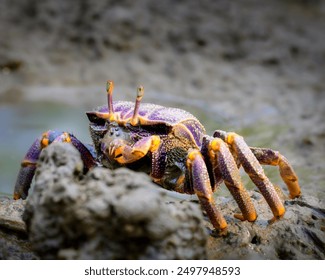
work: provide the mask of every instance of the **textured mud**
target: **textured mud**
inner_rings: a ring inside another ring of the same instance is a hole
[[[82,162],[76,149],[70,145],[57,143],[51,145],[41,153],[34,187],[30,192],[27,202],[22,201],[2,200],[0,206],[1,259],[32,259],[36,258],[47,259],[228,259],[325,259],[325,210],[318,199],[307,196],[285,202],[287,211],[282,219],[271,224],[267,221],[273,216],[261,194],[253,191],[251,193],[259,215],[256,223],[242,222],[233,218],[233,214],[238,212],[238,208],[232,198],[217,197],[217,204],[225,215],[229,225],[228,230],[220,235],[214,232],[210,223],[203,215],[197,202],[189,201],[181,201],[168,195],[168,193],[152,183],[147,175],[121,168],[114,171],[102,168],[96,168],[84,175]]]
[[[229,225],[228,230],[225,236],[215,238],[211,237],[208,242],[208,258],[213,259],[296,259],[304,260],[307,259],[325,259],[325,210],[320,199],[308,196],[303,196],[298,199],[285,201],[286,212],[283,218],[269,225],[272,214],[261,194],[257,192],[250,192],[259,215],[257,219],[254,223],[244,222],[240,222],[232,217],[233,213],[237,213],[239,209],[233,200],[227,200],[220,203],[223,213],[227,214]]]
[[[30,241],[34,249],[41,258],[50,259],[196,259],[206,258],[205,247],[207,236],[199,207],[191,203],[168,203],[165,193],[157,188],[146,175],[123,169],[112,171],[102,168],[95,168],[84,177],[82,175],[83,166],[78,151],[70,145],[59,144],[52,145],[42,153],[34,190],[27,201],[26,210],[24,214]]]
[[[36,259],[38,258],[32,249],[26,232],[26,226],[23,220],[23,214],[25,209],[26,201],[18,200],[20,201],[14,201],[5,197],[1,197],[0,200],[0,260],[7,259],[19,260],[28,259]]]

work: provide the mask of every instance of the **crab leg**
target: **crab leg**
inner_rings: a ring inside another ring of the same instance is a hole
[[[226,143],[222,140],[218,138],[215,138],[207,143],[208,156],[209,160],[212,164],[212,169],[214,170],[215,176],[221,176],[225,184],[236,201],[242,213],[243,214],[235,214],[235,217],[241,220],[255,221],[257,217],[256,211],[254,206],[247,191],[243,186],[240,176],[240,174],[235,161]]]
[[[251,150],[257,159],[261,164],[268,165],[278,166],[279,168],[280,174],[283,180],[286,184],[288,188],[290,194],[290,198],[294,198],[299,197],[301,193],[300,188],[298,181],[298,178],[292,167],[286,158],[277,151],[274,151],[270,149],[250,147]]]
[[[300,187],[298,182],[298,178],[292,167],[287,159],[277,151],[271,150],[273,149],[262,148],[250,147],[252,152],[259,162],[263,165],[270,165],[279,167],[280,174],[283,180],[287,186],[290,194],[290,198],[295,198],[300,196],[301,192]],[[214,136],[222,139],[226,142],[227,133],[224,131],[218,130],[214,132]]]
[[[188,153],[187,162],[186,164],[189,171],[189,175],[191,183],[195,193],[198,197],[201,204],[203,208],[206,212],[211,222],[215,229],[222,230],[227,227],[227,223],[222,214],[217,208],[214,199],[208,172],[202,154],[196,150],[192,150]]]
[[[274,187],[270,181],[266,176],[262,167],[257,159],[242,137],[234,133],[228,133],[225,138],[225,142],[230,145],[230,146],[236,154],[239,160],[245,171],[249,176],[255,185],[257,186],[269,205],[273,213],[275,219],[280,217],[284,215],[285,209]]]
[[[94,158],[91,152],[74,136],[66,132],[59,132],[50,130],[42,134],[42,136],[35,140],[31,147],[29,149],[21,163],[21,167],[19,172],[17,178],[14,190],[14,199],[18,199],[20,198],[24,199],[27,197],[30,186],[35,173],[37,161],[39,158],[41,151],[49,145],[54,142],[63,142],[70,143],[77,148],[81,155],[81,157],[84,163],[85,169],[88,169],[96,165]]]
[[[151,173],[150,175],[155,182],[159,182],[160,180],[163,176],[165,172],[167,157],[165,146],[164,146],[162,142],[158,147],[159,148],[152,152],[152,160]]]
[[[37,138],[34,142],[26,154],[24,158],[21,163],[21,167],[18,174],[14,190],[14,199],[18,199],[20,198],[25,199],[27,196],[36,168],[36,163],[39,157],[40,153],[42,149],[41,144],[41,138]]]

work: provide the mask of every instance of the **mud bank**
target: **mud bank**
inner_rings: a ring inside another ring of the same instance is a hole
[[[298,199],[285,201],[286,213],[282,219],[271,224],[267,222],[273,215],[261,195],[254,191],[250,191],[259,215],[256,223],[242,222],[233,218],[233,214],[239,212],[233,198],[217,197],[217,202],[229,224],[227,232],[222,235],[213,234],[211,223],[203,216],[198,203],[191,201],[183,201],[173,198],[151,182],[147,175],[133,172],[124,168],[113,171],[97,167],[83,176],[83,165],[78,152],[69,144],[52,144],[42,152],[39,164],[34,187],[30,192],[27,201],[4,199],[0,200],[0,250],[2,259],[184,259],[325,259],[325,211],[319,199],[304,195]]]

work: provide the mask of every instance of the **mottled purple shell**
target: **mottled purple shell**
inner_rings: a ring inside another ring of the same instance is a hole
[[[164,125],[169,127],[173,127],[177,125],[181,126],[183,125],[185,130],[180,132],[185,134],[184,137],[193,139],[198,147],[200,147],[202,142],[202,138],[205,133],[205,129],[203,126],[193,115],[186,111],[178,108],[172,108],[164,107],[159,105],[148,103],[141,103],[139,110],[139,116],[143,117],[146,121],[146,125]],[[132,117],[134,110],[135,102],[121,101],[114,101],[113,104],[114,112],[119,114],[120,119],[124,120]],[[107,106],[105,106],[98,108],[98,112],[108,112]],[[185,135],[189,133],[192,135]]]

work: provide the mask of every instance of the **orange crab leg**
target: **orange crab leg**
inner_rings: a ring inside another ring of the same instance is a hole
[[[227,227],[227,223],[222,214],[217,208],[214,199],[208,172],[202,155],[197,149],[189,151],[186,164],[189,171],[190,181],[195,193],[198,197],[201,204],[203,208],[206,212],[211,222],[215,229],[219,230],[223,230]]]
[[[277,151],[274,151],[270,149],[260,148],[254,148],[250,147],[251,150],[257,159],[261,164],[268,165],[278,166],[279,168],[280,174],[283,180],[286,184],[288,188],[290,194],[290,198],[295,198],[300,196],[301,192],[300,187],[298,182],[298,178],[292,167],[286,158]]]
[[[243,214],[235,214],[235,217],[241,220],[255,221],[257,217],[256,211],[254,206],[247,191],[243,186],[240,176],[240,174],[235,161],[226,143],[222,139],[216,138],[209,142],[208,147],[208,153],[209,159],[212,164],[214,172],[220,174],[225,184],[236,201],[242,213]]]
[[[255,156],[242,137],[235,133],[227,133],[225,140],[231,147],[236,154],[245,171],[249,176],[255,185],[257,186],[269,205],[273,213],[274,218],[278,218],[284,215],[285,209],[274,187],[270,181],[266,176],[262,167]]]
[[[250,147],[252,152],[259,162],[260,164],[265,165],[279,166],[280,175],[287,186],[290,194],[290,198],[295,198],[301,196],[301,190],[298,182],[298,178],[296,174],[288,160],[282,155],[277,151],[270,149],[266,148],[262,148]],[[214,132],[214,136],[222,139],[225,141],[227,137],[227,133],[224,131],[218,130]],[[233,156],[237,156],[236,154]]]

